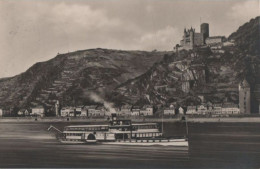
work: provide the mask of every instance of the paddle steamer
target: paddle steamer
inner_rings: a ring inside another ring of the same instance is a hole
[[[76,125],[66,126],[63,131],[60,140],[62,143],[75,144],[100,143],[104,144],[125,145],[162,145],[169,146],[167,145],[176,146],[183,146],[188,147],[188,140],[186,137],[180,138],[167,138],[163,137],[163,133],[160,129],[159,125],[156,123],[146,123],[132,124],[131,120],[117,119],[116,115],[112,115],[112,120],[110,121],[110,125]],[[53,127],[52,125],[49,129]]]

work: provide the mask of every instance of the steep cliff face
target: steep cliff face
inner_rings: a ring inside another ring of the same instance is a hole
[[[129,79],[134,78],[146,72],[152,65],[163,57],[164,52],[125,51],[101,49],[91,49],[89,50],[79,51],[65,54],[61,54],[54,58],[48,61],[36,64],[25,72],[12,78],[1,79],[0,84],[0,106],[5,107],[23,107],[41,105],[51,107],[58,98],[64,105],[79,104],[89,100],[88,92],[100,92],[105,93],[113,88]]]

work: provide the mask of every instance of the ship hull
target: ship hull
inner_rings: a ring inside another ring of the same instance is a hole
[[[102,144],[117,145],[125,145],[142,146],[152,146],[156,145],[167,146],[173,146],[184,147],[188,147],[189,145],[187,140],[185,139],[171,139],[167,140],[140,140],[124,141],[107,142],[102,142]]]
[[[137,146],[155,146],[153,145],[168,146],[184,147],[188,147],[189,145],[187,140],[185,139],[168,139],[163,140],[127,140],[125,141],[121,140],[115,141],[111,141],[105,142],[107,141],[99,142],[94,142],[80,141],[64,140],[60,140],[61,143],[66,144],[94,144],[96,143],[108,145],[120,145]]]
[[[86,144],[86,142],[84,141],[78,141],[64,140],[60,140],[61,143],[66,144]]]

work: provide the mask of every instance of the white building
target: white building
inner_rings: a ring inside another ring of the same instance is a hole
[[[167,116],[171,116],[175,115],[175,108],[173,107],[167,107],[169,108],[164,108],[163,113],[163,114]]]
[[[131,116],[139,116],[140,115],[140,111],[137,111],[135,110],[131,112]]]
[[[183,115],[184,113],[184,109],[181,107],[179,107],[178,112],[179,110],[179,114]]]
[[[64,117],[70,117],[68,116],[72,117],[75,116],[75,109],[72,107],[65,107],[61,109],[61,116]]]
[[[140,115],[147,116],[152,116],[153,114],[153,106],[150,105],[147,105],[143,106],[143,107],[140,111]]]
[[[45,115],[45,109],[41,106],[33,108],[32,109],[31,115],[36,116],[44,117]]]
[[[233,114],[239,114],[240,112],[238,105],[230,103],[225,103],[227,104],[223,104],[222,109],[222,114],[232,115]]]
[[[223,36],[214,36],[206,38],[205,43],[210,46],[211,45],[212,45],[224,42],[225,41],[225,37]]]
[[[88,111],[87,107],[89,106],[84,106],[81,111],[81,112],[80,116],[84,116],[84,117],[88,116]]]
[[[189,106],[188,105],[186,114],[188,115],[192,115],[197,114],[196,106]]]
[[[81,116],[82,111],[84,107],[85,106],[77,106],[75,110],[75,115],[77,116]]]
[[[214,114],[213,105],[211,102],[207,102],[207,106],[206,104],[207,108],[207,113],[210,114]]]
[[[140,114],[140,108],[137,106],[133,106],[131,114],[133,116],[139,116]]]
[[[118,115],[125,116],[130,116],[131,114],[131,110],[132,106],[130,105],[124,105],[122,106],[120,111],[118,111]]]
[[[20,116],[28,116],[29,115],[29,111],[26,109],[20,109],[17,114]]]
[[[88,115],[89,117],[96,116],[95,112],[96,114],[96,111],[97,105],[90,105],[92,106],[88,106]]]
[[[200,114],[201,114],[205,115],[207,112],[207,106],[202,104],[203,105],[199,105],[197,109],[197,113]]]
[[[213,114],[222,114],[222,104],[213,104]]]
[[[95,111],[95,116],[97,116],[101,117],[105,116],[106,112],[106,110],[104,106],[98,106]]]
[[[226,47],[231,46],[235,46],[235,43],[234,42],[226,41],[228,42],[224,42],[223,45],[224,46],[228,46]]]

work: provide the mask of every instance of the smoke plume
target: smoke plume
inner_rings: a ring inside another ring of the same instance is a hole
[[[95,93],[91,93],[93,92],[89,93],[89,95],[90,99],[91,99],[96,102],[98,103],[102,103],[105,107],[110,113],[116,113],[116,111],[114,107],[113,103],[106,101],[98,95]]]

